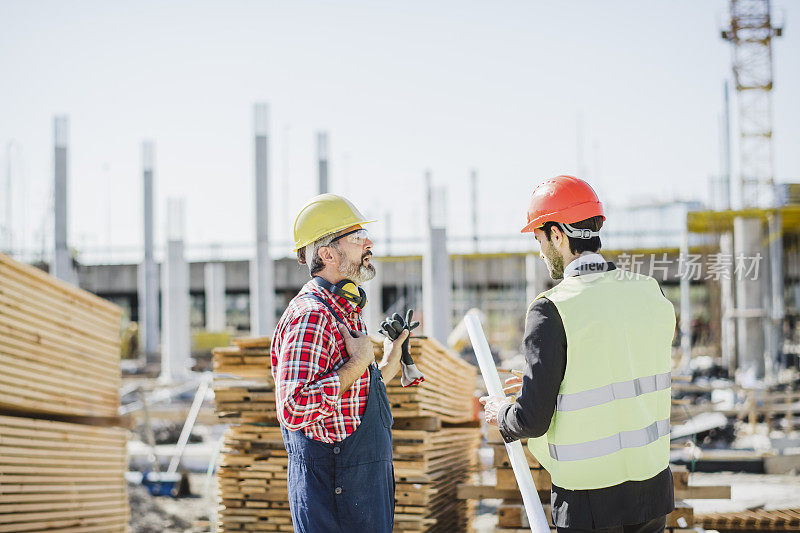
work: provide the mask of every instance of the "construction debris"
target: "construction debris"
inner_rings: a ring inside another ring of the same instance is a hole
[[[159,504],[159,500],[155,497],[144,487],[140,485],[128,485],[129,498],[131,510],[131,533],[182,533],[192,528],[192,523],[181,516],[170,512]]]

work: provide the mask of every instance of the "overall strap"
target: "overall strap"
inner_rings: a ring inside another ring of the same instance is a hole
[[[351,336],[355,337],[352,330],[351,331],[347,324],[342,318],[323,298],[316,294],[312,293],[306,293],[302,296],[311,298],[317,301],[326,307],[338,322],[342,323],[350,332]]]

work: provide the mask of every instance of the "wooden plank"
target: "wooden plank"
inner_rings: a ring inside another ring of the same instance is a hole
[[[4,415],[0,415],[0,532],[53,530],[76,531],[107,531],[116,527],[110,524],[123,525],[123,530],[129,516],[127,489],[124,474],[127,467],[126,440],[128,431],[118,428],[93,426]]]
[[[674,493],[677,499],[731,499],[731,486],[688,486],[681,488],[675,488]]]
[[[518,491],[516,478],[511,468],[496,468],[496,474],[497,478],[496,487],[499,489],[512,489]],[[530,471],[537,490],[550,490],[551,486],[551,480],[550,475],[545,469],[531,469]]]
[[[104,311],[111,314],[122,314],[122,308],[89,292],[80,289],[70,284],[56,278],[32,266],[21,263],[12,259],[7,255],[0,253],[0,268],[3,270],[8,269],[13,270],[27,277],[30,281],[38,284],[57,292],[71,301],[80,302],[80,304],[92,310],[98,311]]]

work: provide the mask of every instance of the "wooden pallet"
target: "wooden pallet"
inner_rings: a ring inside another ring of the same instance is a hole
[[[126,445],[127,431],[120,428],[100,427],[19,417],[0,416],[0,532],[48,531],[128,531],[129,510],[124,473],[127,467]]]
[[[119,406],[120,368],[120,338],[119,334],[121,310],[118,306],[55,278],[34,267],[19,263],[0,253],[0,368],[0,410],[75,416],[115,417]]]
[[[698,515],[697,520],[704,528],[722,531],[800,531],[800,507],[795,509],[773,510],[759,510],[725,513],[715,513]]]

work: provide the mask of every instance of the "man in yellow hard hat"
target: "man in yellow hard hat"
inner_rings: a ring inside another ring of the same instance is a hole
[[[295,250],[300,263],[306,265],[312,278],[289,304],[274,332],[271,351],[272,371],[276,387],[276,404],[288,458],[288,482],[289,502],[295,530],[299,532],[392,532],[394,512],[394,482],[391,440],[392,417],[385,386],[401,369],[401,345],[409,335],[406,329],[393,341],[384,340],[384,357],[376,366],[372,343],[367,336],[362,311],[366,303],[366,293],[359,285],[375,277],[375,267],[372,263],[372,242],[363,226],[369,222],[349,200],[333,194],[324,194],[313,198],[300,210],[294,225]]]
[[[524,233],[533,233],[540,245],[540,254],[553,278],[560,283],[536,297],[528,309],[522,348],[526,361],[522,379],[512,378],[507,381],[512,392],[520,391],[518,398],[483,397],[486,422],[497,426],[506,442],[527,438],[530,451],[551,476],[551,514],[558,532],[651,533],[665,530],[665,516],[674,509],[673,482],[669,464],[669,442],[671,345],[675,326],[675,312],[654,278],[619,269],[600,255],[600,232],[605,216],[600,201],[588,183],[572,176],[560,176],[540,182],[531,196]]]

